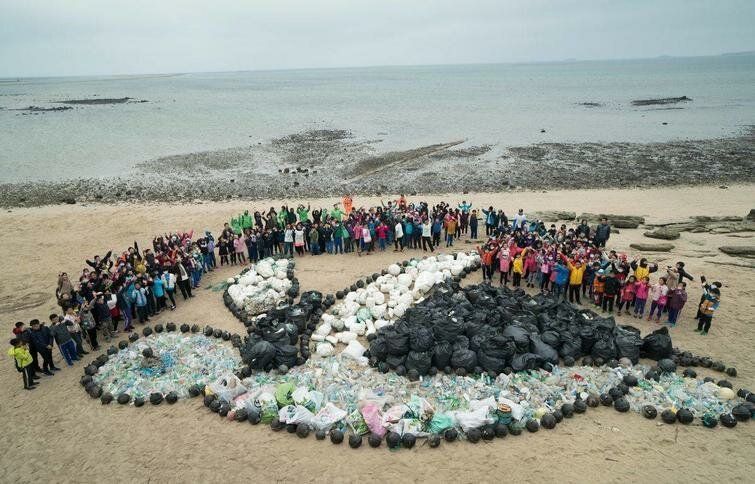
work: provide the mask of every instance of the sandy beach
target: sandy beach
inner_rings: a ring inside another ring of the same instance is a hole
[[[706,429],[699,424],[671,426],[601,407],[565,422],[556,429],[474,445],[460,442],[433,449],[423,446],[397,452],[364,447],[358,450],[269,431],[268,426],[229,422],[208,412],[199,399],[183,400],[172,406],[104,406],[88,397],[78,383],[84,367],[66,368],[53,377],[44,377],[36,391],[22,392],[20,377],[7,358],[0,377],[6,396],[0,402],[0,460],[4,467],[3,482],[67,482],[288,481],[310,482],[389,481],[494,482],[510,476],[525,482],[652,482],[749,481],[755,473],[755,425],[749,422],[734,429]],[[84,259],[113,250],[120,251],[137,241],[146,248],[154,235],[166,232],[209,229],[218,234],[224,222],[241,211],[280,207],[284,201],[236,199],[224,202],[59,205],[5,210],[0,215],[0,244],[10,253],[1,260],[0,309],[3,329],[9,337],[13,322],[45,317],[58,309],[54,296],[56,276],[63,269],[74,277],[84,266]],[[697,282],[689,283],[689,301],[672,333],[674,345],[697,354],[719,358],[740,370],[733,387],[755,389],[755,270],[752,261],[725,255],[717,247],[728,245],[755,246],[755,232],[727,233],[682,233],[671,252],[642,255],[666,265],[682,260]],[[686,187],[449,194],[410,197],[411,201],[470,201],[478,208],[492,205],[512,214],[520,207],[527,211],[560,210],[645,216],[648,225],[687,220],[691,216],[746,216],[755,205],[755,184],[714,187]],[[302,288],[333,292],[362,275],[374,273],[400,258],[391,251],[359,258],[354,255],[297,258],[296,270]],[[203,288],[240,272],[240,267],[227,267],[205,276],[195,299],[153,319],[153,323],[172,321],[204,324],[241,333],[244,328],[223,305],[222,294]],[[694,306],[700,295],[699,275],[724,282],[721,307],[707,338],[693,332]],[[623,229],[609,240],[608,247],[634,255],[630,243],[656,241],[643,236],[644,229]],[[331,206],[337,199],[287,199],[288,204],[309,203],[315,208]],[[657,328],[657,324],[621,316],[618,322],[639,326],[644,334]],[[354,197],[354,207],[378,204],[380,197]],[[722,374],[699,368],[699,377],[725,378]],[[473,249],[463,238],[455,249]],[[467,283],[482,280],[479,271]]]

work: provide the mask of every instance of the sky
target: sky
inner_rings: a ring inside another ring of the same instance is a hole
[[[558,61],[568,59],[616,59],[654,57],[660,55],[691,56],[755,50],[755,0],[741,0],[315,0],[0,0],[0,77],[138,74],[397,65]]]

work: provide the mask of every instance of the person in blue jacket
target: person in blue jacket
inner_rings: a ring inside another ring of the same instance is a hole
[[[569,270],[567,266],[559,259],[553,271],[556,273],[555,277],[553,289],[552,289],[555,294],[557,299],[563,294],[564,300],[566,300],[566,286],[569,279]]]

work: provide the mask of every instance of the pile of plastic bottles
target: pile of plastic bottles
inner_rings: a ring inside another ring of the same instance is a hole
[[[319,410],[333,416],[333,406],[338,409],[341,420],[329,423],[329,428],[356,433],[372,432],[389,431],[401,434],[402,428],[420,438],[448,427],[464,431],[501,421],[500,404],[510,409],[512,421],[524,423],[560,409],[563,404],[605,394],[623,384],[627,375],[636,379],[637,384],[627,388],[624,396],[633,411],[640,413],[644,405],[653,405],[660,415],[661,410],[687,408],[697,417],[728,413],[740,402],[714,383],[680,376],[673,373],[661,375],[658,381],[643,378],[649,367],[642,365],[612,368],[587,366],[557,367],[551,372],[539,370],[500,375],[494,380],[485,374],[476,378],[442,374],[413,381],[391,372],[384,374],[373,368],[363,366],[352,360],[332,357],[312,360],[282,376],[261,372],[243,380],[248,392],[237,397],[231,405],[251,411],[260,411],[254,406],[268,395],[279,395],[282,387],[318,395],[316,408],[309,408],[311,414],[297,411],[297,404],[279,402],[281,421],[287,417],[309,415],[307,423],[317,429]],[[423,412],[430,417],[423,420],[418,415]],[[372,425],[364,426],[362,420]],[[417,408],[425,409],[418,413]]]
[[[240,358],[235,350],[221,341],[198,334],[162,333],[140,338],[111,357],[106,364],[102,366],[94,377],[95,382],[102,386],[104,391],[116,395],[126,393],[134,397],[146,397],[155,392],[166,394],[173,391],[180,397],[188,397],[188,387],[197,384],[207,384],[224,375],[232,374],[240,364]],[[144,364],[143,350],[147,348],[151,348],[157,362],[149,365]]]

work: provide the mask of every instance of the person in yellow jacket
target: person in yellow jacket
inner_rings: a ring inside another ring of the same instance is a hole
[[[18,338],[14,338],[10,340],[11,347],[8,351],[8,355],[14,358],[17,371],[22,372],[24,389],[29,390],[36,388],[36,384],[33,379],[32,366],[33,359],[29,351],[25,342]]]
[[[580,295],[580,291],[584,274],[587,267],[582,262],[578,260],[574,262],[570,261],[564,254],[559,254],[561,258],[566,264],[570,271],[569,282],[569,301],[573,303],[574,302],[581,305]]]
[[[524,257],[530,248],[526,248],[518,253],[515,257],[512,263],[512,287],[519,287],[521,284],[521,279],[524,273],[523,262],[524,264]]]

